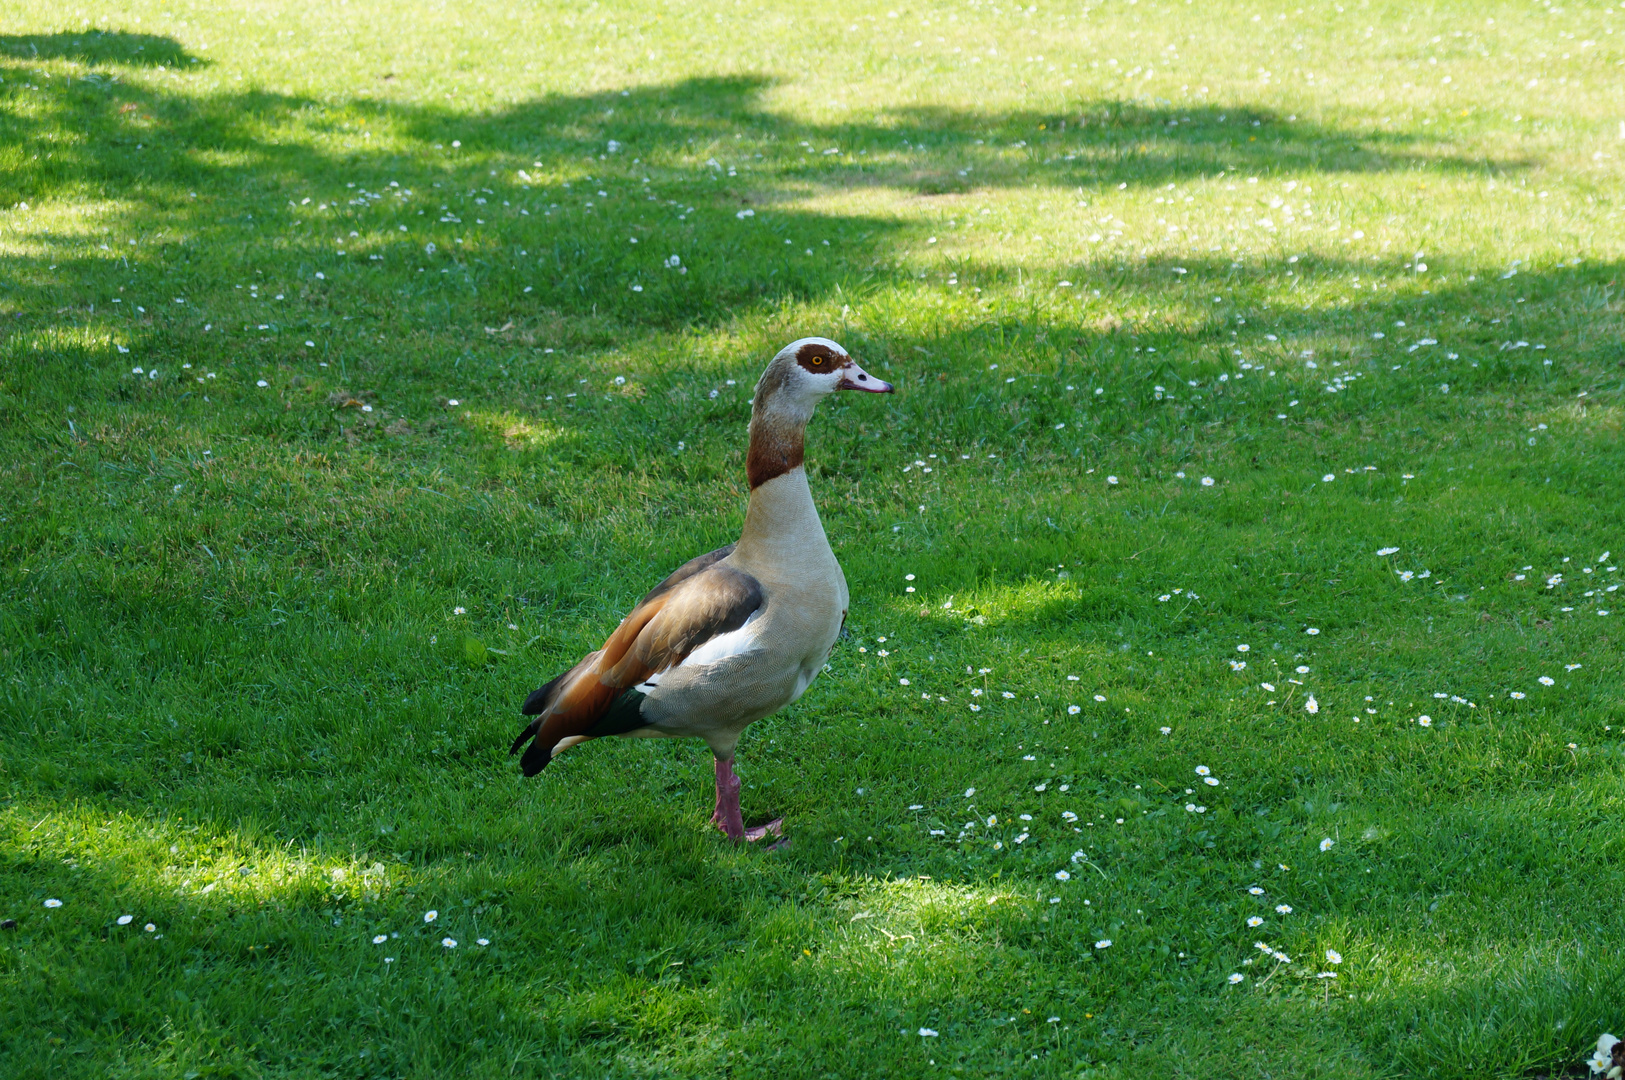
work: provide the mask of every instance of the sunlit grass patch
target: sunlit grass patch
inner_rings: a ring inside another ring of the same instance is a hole
[[[174,822],[157,823],[123,815],[108,817],[86,812],[54,812],[38,804],[8,810],[12,848],[20,855],[63,865],[84,879],[82,888],[55,888],[52,898],[61,898],[60,914],[82,925],[87,918],[124,926],[106,913],[159,905],[167,911],[181,905],[218,916],[233,908],[273,905],[279,908],[310,909],[323,905],[377,904],[393,888],[408,885],[413,878],[398,864],[391,868],[378,861],[310,852],[255,836]],[[58,770],[40,777],[57,784],[69,779]],[[156,916],[136,912],[142,923]],[[32,815],[38,819],[26,827],[23,819]]]
[[[538,422],[511,412],[494,412],[483,409],[478,413],[470,409],[462,409],[459,403],[448,402],[447,408],[455,411],[472,428],[514,450],[541,450],[549,448],[569,436],[564,429],[542,422]]]

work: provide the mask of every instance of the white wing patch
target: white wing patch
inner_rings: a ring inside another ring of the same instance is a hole
[[[755,632],[752,625],[761,613],[759,609],[750,614],[740,627],[707,640],[688,654],[676,667],[705,665],[748,651],[755,646]],[[658,686],[662,677],[667,672],[663,671],[651,675],[636,688],[646,694]]]

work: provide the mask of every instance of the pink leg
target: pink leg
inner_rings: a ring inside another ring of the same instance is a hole
[[[715,761],[716,800],[712,823],[735,841],[742,840],[744,831],[739,799],[741,782],[732,769],[732,760],[718,757]]]
[[[740,803],[741,781],[734,772],[732,758],[725,759],[718,757],[715,762],[716,800],[712,823],[734,841],[758,841],[769,835],[777,837],[782,836],[782,817],[762,826],[749,829],[744,828]]]

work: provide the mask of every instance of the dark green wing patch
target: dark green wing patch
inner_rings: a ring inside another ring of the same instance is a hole
[[[634,688],[625,690],[612,699],[606,711],[585,734],[593,738],[623,734],[649,725],[650,721],[641,714],[641,706],[647,695]]]

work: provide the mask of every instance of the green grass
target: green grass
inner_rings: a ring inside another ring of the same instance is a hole
[[[16,0],[0,25],[0,919],[0,1073],[8,1077],[1511,1076],[1573,1072],[1600,1031],[1625,1027],[1625,843],[1621,447],[1625,11],[1605,3],[1254,5],[1115,0],[1080,7],[626,4],[126,3],[117,13]],[[633,600],[678,562],[733,538],[742,520],[749,386],[779,345],[810,333],[834,336],[900,392],[826,403],[809,437],[813,488],[853,593],[849,636],[806,698],[750,730],[739,749],[747,821],[786,816],[787,851],[734,850],[710,829],[710,755],[699,742],[605,741],[575,750],[531,783],[505,754],[523,695],[599,642]]]

